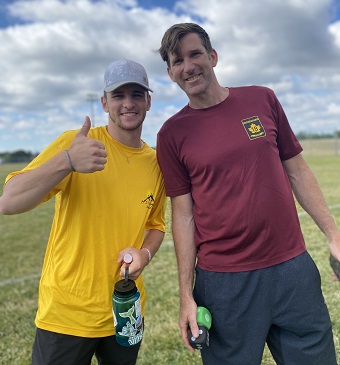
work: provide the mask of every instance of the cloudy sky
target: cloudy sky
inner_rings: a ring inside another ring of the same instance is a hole
[[[143,64],[148,71],[151,88],[155,91],[152,95],[152,109],[147,115],[143,129],[143,139],[154,147],[157,132],[166,119],[187,103],[186,95],[168,78],[166,67],[157,52],[165,30],[175,23],[196,21],[209,33],[213,46],[219,54],[219,62],[215,71],[223,86],[264,85],[273,88],[284,107],[294,131],[310,133],[332,133],[340,128],[340,0],[334,0],[158,0],[0,0],[0,152],[22,149],[38,153],[64,130],[81,128],[86,114],[93,117],[95,126],[107,124],[107,116],[102,110],[100,102],[103,86],[103,76],[106,66],[113,61],[120,58],[132,59]]]

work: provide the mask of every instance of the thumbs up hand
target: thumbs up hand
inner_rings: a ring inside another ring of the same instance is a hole
[[[85,121],[83,125],[77,134],[76,137],[81,136],[87,137],[89,131],[91,127],[91,122],[89,117],[87,116],[86,115]]]
[[[105,147],[103,143],[97,140],[92,139],[88,137],[88,133],[91,127],[91,123],[90,118],[86,116],[84,125],[82,127],[76,135],[68,151],[73,166],[75,171],[83,173],[90,173],[103,170],[105,165],[107,161],[107,152],[105,151]]]

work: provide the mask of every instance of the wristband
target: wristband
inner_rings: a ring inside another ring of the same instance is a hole
[[[148,260],[147,265],[150,263],[152,258],[151,253],[149,249],[145,247],[142,247],[142,250],[146,250],[148,254]]]
[[[68,160],[70,166],[73,172],[77,172],[76,171],[71,162],[70,156],[69,155],[68,150],[65,150],[65,153]]]

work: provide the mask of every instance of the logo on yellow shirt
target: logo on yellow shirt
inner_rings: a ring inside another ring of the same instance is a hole
[[[155,202],[153,195],[153,194],[154,193],[149,190],[146,194],[145,200],[144,198],[141,202],[142,204],[146,204],[146,206],[148,209],[152,209]]]
[[[242,123],[247,133],[250,140],[266,136],[266,133],[262,125],[258,116],[253,117],[242,120]]]

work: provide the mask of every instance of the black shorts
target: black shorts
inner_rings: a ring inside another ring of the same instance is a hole
[[[111,336],[99,338],[87,338],[56,333],[37,328],[32,355],[32,365],[90,365],[93,357],[95,355],[99,365],[135,365],[139,349],[141,343],[128,347],[121,346],[116,341],[115,336]]]
[[[261,364],[265,343],[267,343],[275,361],[279,365],[287,364],[302,365],[337,365],[331,323],[327,307],[321,291],[321,281],[317,267],[307,252],[284,263],[263,269],[237,273],[219,273],[205,271],[197,268],[194,295],[197,305],[207,307],[212,315],[212,326],[210,330],[210,347],[201,351],[202,358],[204,365],[257,365]]]

